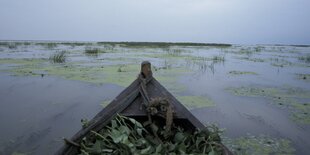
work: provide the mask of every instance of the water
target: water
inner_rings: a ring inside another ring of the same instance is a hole
[[[93,84],[87,84],[75,81],[64,80],[60,78],[52,77],[14,77],[4,74],[0,74],[0,96],[1,100],[0,117],[1,126],[0,131],[0,139],[1,145],[5,151],[9,152],[13,150],[16,152],[24,152],[32,154],[48,154],[53,152],[63,144],[62,137],[70,137],[81,128],[81,124],[80,120],[83,118],[91,118],[103,108],[100,104],[103,100],[115,97],[122,89],[121,87],[113,85],[98,86]]]
[[[139,70],[139,64],[144,60],[149,60],[157,69],[153,68],[154,76],[170,91],[176,96],[200,96],[208,98],[214,102],[215,106],[209,107],[190,108],[192,113],[205,124],[216,123],[222,128],[226,128],[224,136],[233,139],[247,136],[247,133],[254,135],[266,135],[272,138],[290,140],[296,154],[309,154],[307,147],[310,146],[310,128],[309,123],[301,123],[291,118],[297,109],[293,105],[296,99],[297,104],[310,103],[310,89],[309,79],[300,79],[297,74],[310,75],[309,62],[303,61],[299,58],[309,56],[309,47],[259,45],[255,46],[234,45],[230,47],[193,47],[179,46],[150,48],[146,47],[135,48],[118,45],[108,48],[101,44],[92,43],[75,45],[57,44],[52,47],[35,43],[29,45],[19,45],[15,48],[11,49],[4,45],[0,46],[0,130],[0,155],[15,152],[35,154],[53,154],[62,144],[62,137],[70,137],[81,128],[80,119],[85,118],[91,119],[101,108],[104,101],[113,99],[119,93],[135,78]],[[227,89],[242,87],[273,88],[278,90],[295,89],[301,89],[307,96],[293,96],[289,94],[282,94],[289,103],[283,106],[274,105],[271,98],[280,94],[273,94],[262,96],[237,96]],[[55,52],[66,50],[66,62],[62,64],[53,63],[49,59]],[[101,48],[103,52],[93,55],[84,54],[84,48]],[[125,65],[125,72],[117,72],[117,68]],[[41,60],[32,64],[22,60]],[[236,75],[229,72],[238,70],[243,74]],[[309,121],[309,111],[303,118]],[[116,80],[120,77],[126,81]],[[244,71],[256,73],[248,74]]]

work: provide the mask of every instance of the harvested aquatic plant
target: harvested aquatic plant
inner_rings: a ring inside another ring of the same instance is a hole
[[[84,138],[81,143],[80,154],[84,155],[97,154],[168,154],[222,154],[224,149],[219,135],[220,131],[217,127],[213,126],[204,130],[197,130],[193,132],[187,131],[180,127],[172,127],[171,132],[168,137],[164,126],[158,125],[155,121],[151,124],[147,126],[143,125],[135,119],[119,115],[117,115],[110,123],[110,124],[98,132],[93,131],[89,136]]]

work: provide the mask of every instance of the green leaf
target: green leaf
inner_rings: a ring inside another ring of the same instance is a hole
[[[136,132],[137,132],[139,136],[143,136],[142,133],[142,129],[138,128],[137,127]]]
[[[152,150],[152,148],[153,147],[149,146],[148,147],[142,150],[141,149],[141,154],[150,154]]]
[[[143,128],[142,124],[134,119],[133,118],[125,117],[121,117],[124,118],[130,121],[131,123],[135,124],[136,127]]]
[[[131,132],[131,130],[126,126],[121,126],[117,129],[123,134],[125,134],[129,135]]]
[[[169,147],[169,151],[174,151],[176,147],[175,145],[170,143],[168,147]]]
[[[196,149],[199,149],[199,145],[204,139],[204,137],[197,137],[195,145],[196,145]]]
[[[156,148],[156,154],[159,154],[162,150],[163,149],[162,144],[159,144]]]
[[[114,143],[119,143],[122,139],[122,133],[117,130],[113,129],[112,130],[110,136],[113,140]]]
[[[183,133],[181,132],[177,132],[174,137],[174,141],[177,143],[178,143],[182,142],[185,137]]]
[[[216,152],[213,150],[212,150],[207,154],[210,155],[216,155]]]
[[[112,128],[117,128],[118,126],[116,120],[112,120],[111,122],[112,126]]]
[[[101,141],[96,141],[91,150],[92,150],[93,153],[100,153],[101,151]]]

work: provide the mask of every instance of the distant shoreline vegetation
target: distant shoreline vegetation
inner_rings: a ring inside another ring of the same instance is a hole
[[[119,44],[124,45],[128,47],[142,47],[146,46],[150,47],[160,47],[177,46],[211,46],[224,47],[228,47],[232,46],[232,44],[216,43],[203,43],[185,42],[96,42],[99,44]]]
[[[71,41],[43,40],[0,40],[0,46],[4,46],[13,43],[17,45],[30,45],[31,43],[44,45],[53,44],[60,44],[64,45],[81,46],[95,44],[102,44],[119,45],[129,47],[159,47],[180,46],[200,46],[229,47],[233,46],[234,44],[222,43],[208,43],[188,42],[135,42],[127,41],[129,42],[123,41],[118,42],[110,41],[98,41],[100,42],[92,41]],[[302,47],[310,47],[310,44],[248,44],[249,45],[254,45],[275,46],[283,46]]]
[[[31,43],[40,44],[42,45],[50,43],[60,44],[67,45],[78,45],[82,46],[82,45],[95,43],[99,44],[103,44],[118,45],[129,47],[160,47],[179,46],[207,46],[226,47],[231,47],[232,45],[233,44],[219,43],[205,43],[185,42],[109,42],[111,41],[103,42],[93,42],[65,41],[42,41],[28,40],[30,41],[24,40],[25,41],[19,40],[0,40],[0,45],[6,45],[9,43],[18,43],[16,44]]]

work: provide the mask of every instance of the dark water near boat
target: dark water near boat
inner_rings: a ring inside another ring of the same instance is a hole
[[[70,81],[59,78],[51,77],[14,77],[0,73],[0,96],[1,100],[0,117],[1,126],[0,131],[0,138],[1,146],[4,150],[4,155],[7,152],[22,152],[32,154],[51,154],[63,144],[62,138],[71,136],[81,128],[81,124],[80,120],[83,118],[91,118],[103,108],[100,104],[103,100],[115,97],[124,88],[113,85],[108,85],[99,86],[92,84],[87,84],[75,81]]]
[[[310,73],[310,63],[306,61],[310,53],[310,47],[276,46],[242,46],[236,45],[227,48],[217,47],[193,47],[175,46],[168,48],[157,48],[153,47],[133,48],[119,46],[114,47],[99,45],[94,43],[87,45],[66,45],[60,44],[45,46],[32,43],[28,45],[19,45],[13,49],[6,46],[0,46],[0,139],[0,154],[14,153],[37,154],[52,154],[63,144],[62,137],[70,137],[81,128],[81,119],[86,118],[90,119],[103,108],[102,103],[113,98],[124,89],[126,85],[135,78],[142,60],[149,60],[158,70],[153,73],[162,84],[176,96],[196,96],[208,98],[214,102],[214,106],[197,105],[197,107],[189,107],[194,115],[205,124],[214,123],[218,124],[220,128],[226,128],[224,136],[232,139],[247,136],[247,133],[254,135],[266,135],[272,138],[289,140],[295,150],[294,154],[309,154],[310,139],[309,112],[299,122],[291,118],[296,109],[293,105],[278,106],[272,103],[271,97],[282,95],[290,101],[295,99],[303,103],[310,103],[310,86],[308,77]],[[274,88],[281,90],[288,89],[301,89],[305,95],[301,97],[293,93],[283,94],[258,95],[254,97],[250,94],[241,96],[231,93],[227,88],[239,88],[237,87]],[[48,60],[56,51],[66,50],[67,54],[66,62],[62,64],[52,63]],[[84,53],[85,47],[103,48],[104,52],[90,55]],[[117,75],[123,76],[122,65],[125,69],[124,74],[127,81],[118,81]],[[40,61],[36,63],[25,61],[30,59]],[[100,68],[105,68],[103,76],[100,73]],[[70,70],[61,70],[64,68],[70,68]],[[173,68],[180,68],[176,72]],[[108,66],[117,66],[116,69]],[[303,74],[301,78],[298,74]],[[302,112],[307,113],[307,109]]]

